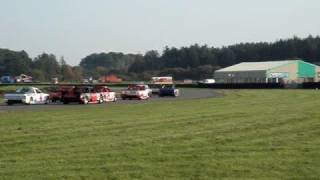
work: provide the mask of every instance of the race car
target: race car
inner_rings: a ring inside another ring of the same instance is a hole
[[[95,86],[94,89],[96,92],[101,94],[104,102],[115,102],[117,100],[116,95],[116,93],[111,90],[111,89],[106,86]]]
[[[135,99],[145,100],[150,98],[152,94],[152,90],[150,89],[148,85],[129,85],[127,89],[121,92],[121,97],[123,100],[128,99],[132,99],[137,98]]]
[[[169,84],[171,85],[167,84],[169,85],[163,85],[159,90],[159,96],[162,97],[167,96],[171,96],[176,97],[180,95],[180,90],[175,88],[175,85]]]
[[[47,88],[48,93],[49,91],[49,96],[50,102],[56,102],[60,101],[61,103],[62,92],[67,89],[69,89],[69,87],[65,87],[61,86],[63,87],[51,87]]]
[[[22,88],[18,88],[15,93],[9,93],[4,95],[5,103],[6,101],[7,105],[11,105],[19,103],[26,104],[45,104],[49,103],[49,94],[44,93],[39,89],[35,87],[20,87]]]
[[[89,87],[74,86],[76,87],[71,87],[68,89],[66,89],[62,90],[61,94],[61,102],[64,102],[62,103],[67,104],[71,102],[74,102],[82,104],[97,103],[102,103],[104,102],[103,95],[97,92],[96,91],[93,87]]]

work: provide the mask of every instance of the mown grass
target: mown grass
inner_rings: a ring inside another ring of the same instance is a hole
[[[34,111],[0,112],[0,179],[177,179],[231,179],[235,178],[244,179],[316,179],[320,177],[320,91],[288,90],[242,90],[229,92],[223,97],[201,100],[186,100],[171,102],[154,102],[130,105],[114,104],[107,107],[101,106],[67,106],[62,109],[53,109],[45,111]]]

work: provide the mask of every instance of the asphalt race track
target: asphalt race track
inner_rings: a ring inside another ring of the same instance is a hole
[[[95,104],[85,105],[88,106],[107,106],[111,103],[112,104],[133,104],[144,103],[152,101],[174,101],[179,100],[196,99],[200,99],[213,97],[217,97],[223,95],[220,93],[216,91],[218,90],[206,89],[180,89],[180,96],[178,97],[159,97],[158,95],[154,95],[148,100],[124,100],[118,99],[117,102],[112,102],[101,104]],[[26,105],[18,104],[10,106],[9,106],[5,104],[0,104],[0,112],[3,111],[27,110],[43,110],[55,108],[81,106],[85,106],[77,103],[65,105],[61,103],[54,103],[56,104],[40,105]]]

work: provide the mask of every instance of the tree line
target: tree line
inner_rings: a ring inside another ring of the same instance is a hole
[[[82,72],[82,68],[78,66],[73,67],[67,64],[62,56],[59,60],[55,55],[51,54],[44,53],[39,55],[33,59],[30,58],[28,54],[24,51],[13,51],[6,49],[0,49],[0,76],[17,76],[21,74],[26,74],[32,76],[34,80],[39,81],[51,81],[52,78],[57,78],[63,81],[72,81],[76,82],[81,81],[83,73]]]
[[[0,49],[0,75],[8,74],[15,75],[22,73],[30,74],[36,79],[40,81],[48,81],[53,77],[57,77],[63,81],[79,81],[83,78],[92,77],[96,79],[105,75],[114,74],[126,80],[148,80],[153,76],[172,76],[176,79],[196,79],[211,78],[214,71],[241,62],[248,62],[281,60],[296,59],[302,59],[308,62],[317,64],[320,60],[320,36],[310,36],[306,38],[295,37],[288,39],[280,40],[270,43],[265,42],[251,43],[242,43],[218,48],[195,44],[188,47],[183,47],[179,48],[173,47],[165,47],[162,53],[152,49],[144,54],[128,54],[112,52],[106,53],[93,53],[83,58],[80,62],[79,66],[71,66],[67,64],[63,57],[58,59],[55,55],[43,53],[32,60],[25,51],[17,52],[5,49]]]

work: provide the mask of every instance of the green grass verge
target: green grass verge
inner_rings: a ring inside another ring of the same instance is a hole
[[[188,100],[172,102],[155,102],[143,104],[127,105],[115,104],[107,106],[67,106],[62,109],[52,109],[45,111],[34,111],[0,112],[0,178],[7,179],[216,179],[231,179],[235,178],[246,179],[316,179],[320,177],[320,100],[320,91],[290,90],[243,90],[229,92],[224,97],[201,100]]]

